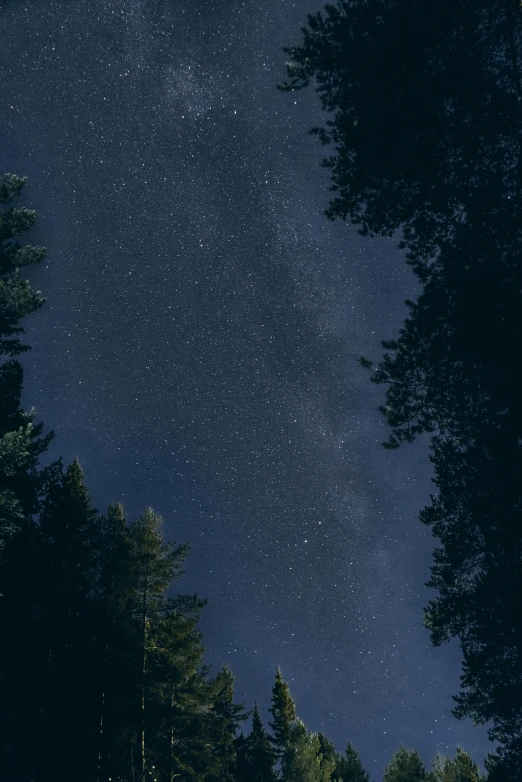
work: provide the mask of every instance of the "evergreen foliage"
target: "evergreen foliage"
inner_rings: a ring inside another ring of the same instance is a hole
[[[236,752],[237,756],[236,769],[236,782],[276,782],[277,776],[274,769],[276,757],[269,735],[264,728],[260,712],[256,702],[252,714],[252,727],[250,733],[246,738],[241,734],[236,741]]]
[[[330,782],[335,766],[335,759],[325,759],[321,751],[321,741],[318,734],[312,733],[307,730],[304,724],[299,718],[291,726],[288,742],[282,758],[281,769],[283,782]]]
[[[155,636],[153,630],[158,619],[162,617],[167,607],[165,591],[172,581],[182,573],[181,566],[188,552],[187,545],[175,547],[173,543],[164,543],[160,527],[163,520],[149,507],[130,528],[129,535],[131,549],[132,575],[134,590],[134,604],[133,611],[136,634],[139,639],[139,707],[136,703],[139,716],[139,755],[138,766],[142,775],[145,773],[150,756],[146,738],[149,700],[147,696],[150,685],[149,666],[149,659],[155,650]]]
[[[319,740],[320,752],[324,760],[329,762],[333,762],[336,772],[335,776],[338,776],[336,767],[337,761],[337,755],[333,743],[323,734],[319,732],[317,735]]]
[[[45,470],[40,468],[39,459],[49,446],[53,433],[42,436],[43,425],[34,423],[34,411],[25,412],[21,407],[23,369],[16,356],[30,348],[19,340],[23,332],[21,319],[39,308],[43,302],[40,292],[33,290],[29,283],[21,278],[19,267],[40,262],[44,256],[45,249],[28,245],[22,247],[16,238],[34,224],[35,214],[31,209],[10,207],[0,213],[0,626],[4,637],[11,641],[0,646],[0,763],[8,774],[20,761],[28,771],[30,764],[27,747],[34,738],[31,728],[37,709],[36,699],[41,682],[32,666],[33,649],[37,649],[40,639],[33,609],[34,594],[41,586],[35,574],[37,563],[34,517],[39,512],[47,484],[60,469],[59,463],[50,464]],[[0,204],[9,205],[21,192],[27,179],[5,173],[0,179]]]
[[[234,677],[226,665],[218,674],[212,683],[213,693],[213,703],[211,716],[211,724],[212,744],[215,748],[207,772],[208,782],[234,782],[235,778],[234,774],[237,759],[236,752],[236,744],[237,734],[241,723],[248,718],[248,714],[244,710],[244,703],[236,705],[233,701],[233,689]]]
[[[31,209],[10,207],[0,212],[0,565],[2,545],[23,525],[25,518],[36,512],[46,473],[37,469],[39,458],[48,446],[54,434],[42,437],[43,424],[34,425],[34,411],[24,412],[21,408],[23,373],[22,366],[14,357],[30,348],[19,340],[24,328],[20,324],[21,319],[41,307],[44,301],[39,291],[34,291],[28,281],[21,280],[20,266],[39,263],[45,255],[44,248],[29,245],[21,246],[15,238],[34,225],[35,213]],[[27,180],[11,174],[4,174],[0,179],[0,204],[7,205],[20,194]]]
[[[335,777],[340,779],[343,782],[370,782],[370,778],[368,773],[364,768],[358,754],[349,741],[344,756],[340,755],[336,755],[336,760]]]
[[[135,659],[138,651],[131,623],[133,602],[131,556],[126,516],[121,504],[109,505],[107,516],[99,516],[100,542],[98,557],[97,599],[96,604],[97,635],[96,656],[90,660],[97,666],[98,676],[96,691],[98,710],[96,717],[96,781],[121,778],[126,767],[129,736],[132,730],[132,721],[129,719],[135,699],[135,693],[130,683],[135,681]]]
[[[420,758],[416,750],[408,751],[402,745],[394,755],[390,763],[386,768],[384,773],[383,782],[418,782],[428,779],[425,767]]]
[[[201,632],[197,629],[200,613],[206,602],[193,595],[182,595],[174,599],[168,599],[165,609],[153,622],[149,636],[147,718],[147,738],[148,766],[154,766],[159,780],[170,780],[174,778],[206,780],[208,773],[220,765],[213,756],[220,754],[216,744],[218,736],[212,711],[217,695],[215,689],[207,679],[208,669],[202,664],[203,652]]]
[[[92,506],[78,460],[74,460],[63,475],[58,475],[50,485],[39,517],[35,540],[37,548],[36,585],[33,608],[38,629],[38,659],[39,684],[34,692],[39,707],[34,748],[39,779],[61,778],[56,766],[55,735],[59,723],[63,746],[60,751],[60,763],[66,769],[73,769],[80,752],[84,758],[83,767],[76,772],[77,779],[94,779],[94,715],[96,711],[96,670],[90,662],[96,650],[96,617],[97,553],[100,547],[100,533],[97,510]],[[66,713],[71,719],[63,720]]]
[[[21,246],[15,238],[32,227],[35,221],[35,212],[24,207],[16,208],[11,206],[0,213],[0,356],[14,356],[29,349],[27,345],[22,344],[18,336],[24,333],[19,321],[25,316],[40,308],[45,301],[39,291],[34,291],[28,281],[22,280],[19,269],[23,266],[39,263],[45,255],[45,248],[33,246]],[[27,180],[11,174],[5,174],[0,179],[0,203],[8,204],[19,195]]]
[[[480,773],[479,768],[473,762],[469,754],[465,752],[462,748],[458,747],[455,759],[453,761],[449,758],[439,754],[433,758],[432,767],[428,776],[429,782],[482,782],[486,779]]]
[[[276,671],[275,680],[272,691],[271,706],[269,710],[274,720],[268,723],[273,733],[271,739],[278,761],[282,760],[284,754],[289,744],[292,728],[297,718],[295,704],[290,693],[289,685],[284,681],[281,670],[278,666]]]
[[[331,173],[334,196],[326,212],[330,218],[350,218],[364,234],[391,236],[400,229],[403,249],[423,288],[418,300],[408,303],[410,313],[397,339],[384,342],[385,357],[371,379],[387,386],[384,414],[392,429],[386,447],[395,448],[424,432],[430,434],[437,492],[421,516],[439,542],[429,583],[437,592],[426,608],[425,620],[435,646],[458,636],[464,655],[462,685],[454,714],[491,725],[490,736],[500,747],[489,761],[490,769],[514,782],[522,778],[522,616],[518,597],[522,592],[522,529],[519,521],[522,498],[522,418],[520,414],[522,275],[521,253],[522,225],[522,10],[518,0],[421,3],[416,0],[339,0],[308,18],[301,45],[288,47],[286,91],[298,90],[314,82],[329,119],[315,131],[331,151],[324,163]]]

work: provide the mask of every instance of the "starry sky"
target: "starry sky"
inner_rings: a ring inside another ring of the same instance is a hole
[[[455,645],[432,649],[421,621],[433,541],[416,517],[432,488],[426,441],[390,453],[379,446],[388,433],[377,409],[383,394],[356,362],[360,353],[379,360],[381,339],[394,337],[405,315],[404,299],[417,293],[416,283],[393,239],[362,239],[352,225],[325,219],[329,182],[320,161],[324,151],[307,130],[322,120],[315,93],[282,94],[275,85],[284,78],[284,45],[298,42],[307,13],[321,9],[318,0],[23,0],[0,0],[0,170],[30,176],[23,201],[39,213],[30,241],[48,247],[47,262],[29,274],[48,302],[26,322],[31,351],[25,360],[25,403],[57,434],[49,457],[79,458],[97,507],[121,500],[131,520],[149,505],[164,516],[166,535],[192,546],[180,591],[197,591],[209,600],[202,623],[209,663],[230,665],[236,677],[236,698],[259,703],[266,720],[275,668],[280,664],[307,727],[322,731],[342,750],[350,738],[372,776],[378,779],[400,743],[418,748],[426,763],[437,750],[453,753],[459,743],[479,762],[488,750],[485,730],[453,719],[451,694],[457,692],[461,658]]]

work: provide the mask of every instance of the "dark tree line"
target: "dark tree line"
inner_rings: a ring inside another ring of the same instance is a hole
[[[429,585],[437,590],[424,615],[435,646],[457,636],[463,650],[463,671],[454,714],[491,725],[490,737],[501,745],[489,762],[491,780],[522,780],[522,295],[521,233],[522,229],[522,12],[519,0],[442,0],[436,4],[411,0],[341,0],[308,17],[301,44],[288,48],[286,91],[299,90],[313,82],[327,116],[325,126],[313,130],[330,150],[324,164],[331,172],[333,197],[325,214],[352,220],[364,234],[391,236],[400,229],[407,259],[423,287],[418,300],[408,302],[409,315],[397,338],[383,343],[386,353],[371,379],[386,386],[386,402],[381,409],[392,428],[386,447],[395,448],[422,433],[430,434],[436,492],[420,515],[438,540]]]
[[[0,740],[6,777],[18,782],[69,779],[91,781],[148,779],[225,780],[231,761],[230,751],[239,722],[244,719],[243,706],[233,703],[233,674],[225,668],[212,678],[203,664],[202,637],[196,626],[204,602],[195,595],[166,596],[168,588],[182,573],[181,567],[188,548],[163,542],[160,517],[148,508],[133,524],[127,524],[121,505],[111,506],[103,517],[91,505],[77,460],[64,471],[56,470],[36,520],[31,520],[4,546],[3,590],[0,619],[5,637],[12,640],[0,649],[2,731]]]
[[[152,779],[162,782],[179,779],[209,782],[228,779],[235,760],[234,741],[239,723],[246,718],[243,706],[233,703],[233,676],[226,667],[214,677],[203,663],[202,637],[196,625],[205,602],[196,595],[168,596],[172,584],[179,578],[189,546],[163,542],[160,517],[149,509],[129,525],[121,505],[110,506],[105,516],[92,506],[78,460],[64,469],[60,459],[42,470],[38,462],[54,435],[42,435],[43,425],[34,423],[34,414],[21,410],[23,370],[16,356],[29,348],[21,342],[23,317],[41,307],[44,298],[20,276],[20,267],[43,260],[44,248],[20,245],[16,237],[34,225],[34,211],[11,206],[26,180],[6,174],[0,181],[0,201],[8,206],[0,215],[0,624],[3,642],[0,646],[0,777],[8,782],[137,780]]]
[[[288,686],[278,668],[272,692],[270,734],[265,728],[257,704],[250,713],[234,700],[232,672],[226,667],[213,676],[203,661],[204,648],[197,622],[206,603],[196,595],[172,595],[172,586],[180,576],[189,546],[163,541],[161,518],[150,508],[130,524],[120,504],[110,505],[105,515],[93,508],[78,459],[65,469],[60,459],[43,468],[39,464],[54,434],[43,435],[43,424],[34,424],[34,414],[21,410],[23,370],[16,356],[29,348],[21,342],[23,316],[40,308],[44,299],[20,276],[20,266],[42,260],[45,249],[19,244],[16,237],[32,226],[35,212],[10,206],[26,181],[9,174],[0,179],[0,201],[9,207],[0,213],[0,629],[0,778],[6,782],[145,782],[369,782],[369,776],[351,744],[340,754],[323,734],[310,732],[300,720]],[[455,759],[437,757],[428,773],[416,752],[400,747],[385,772],[384,782],[480,782],[480,774],[468,754],[459,749]],[[246,737],[239,727],[251,715],[251,728]]]

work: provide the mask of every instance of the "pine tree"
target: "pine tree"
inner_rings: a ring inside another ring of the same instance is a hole
[[[244,703],[235,704],[233,700],[233,690],[234,678],[228,667],[224,666],[212,683],[213,695],[213,705],[209,717],[209,734],[210,742],[213,747],[211,766],[206,778],[210,782],[234,782],[234,773],[236,762],[236,747],[235,742],[240,725],[249,716],[244,710]]]
[[[349,741],[344,756],[336,755],[336,762],[335,777],[345,782],[370,782],[370,778],[368,773],[364,768],[358,754]]]
[[[323,734],[319,731],[318,736],[320,744],[320,751],[324,759],[328,761],[332,761],[336,762],[336,754],[334,746],[332,742]]]
[[[39,638],[35,621],[35,597],[42,585],[38,577],[36,531],[35,519],[48,486],[61,470],[60,462],[55,462],[42,470],[39,465],[40,458],[49,445],[54,433],[42,436],[43,424],[36,425],[34,411],[25,412],[21,407],[23,369],[16,357],[30,348],[20,340],[24,330],[20,323],[23,318],[41,307],[45,299],[20,274],[20,267],[40,263],[46,250],[31,245],[21,246],[16,238],[34,225],[35,213],[31,209],[10,207],[0,213],[0,624],[4,637],[15,639],[13,643],[0,645],[0,776],[11,775],[20,780],[30,774],[33,731],[38,710],[35,700],[38,691],[40,671],[35,663],[34,650],[38,649]],[[20,194],[27,180],[6,173],[0,180],[0,203],[8,205]]]
[[[122,504],[109,505],[107,515],[99,519],[101,533],[97,590],[96,619],[96,640],[97,655],[92,662],[98,667],[98,701],[99,705],[96,782],[115,779],[123,775],[127,765],[128,736],[133,724],[129,717],[135,702],[137,643],[133,611],[134,607],[133,574],[131,552],[126,518]]]
[[[14,238],[33,226],[35,219],[34,211],[24,208],[10,208],[0,213],[0,558],[3,545],[21,526],[27,516],[36,512],[45,474],[37,469],[39,457],[48,447],[53,434],[41,437],[43,426],[34,424],[34,410],[27,413],[20,408],[23,378],[22,366],[14,357],[30,348],[18,339],[24,330],[19,321],[24,317],[40,308],[45,302],[39,291],[34,291],[28,281],[22,281],[19,270],[21,266],[40,263],[45,254],[44,248],[29,245],[21,246]],[[4,174],[0,179],[0,204],[8,204],[20,194],[27,180],[10,174]]]
[[[455,782],[480,782],[481,778],[480,770],[477,765],[473,763],[471,756],[466,752],[462,748],[458,747],[454,762],[455,770]]]
[[[335,768],[335,759],[326,760],[321,753],[321,740],[317,734],[308,732],[303,722],[297,719],[291,727],[288,742],[282,760],[281,769],[283,782],[330,782]]]
[[[148,715],[149,741],[152,755],[156,758],[154,765],[165,782],[180,778],[203,779],[203,772],[210,763],[211,752],[208,746],[208,715],[212,707],[212,688],[207,679],[208,668],[202,664],[203,653],[202,636],[197,627],[201,611],[207,602],[194,595],[181,595],[174,599],[169,599],[164,612],[157,615],[151,623],[151,636],[154,640],[150,650],[149,663],[150,686]]]
[[[416,750],[409,752],[402,745],[394,755],[390,763],[386,768],[384,773],[383,782],[417,782],[428,779],[425,768]]]
[[[385,447],[395,448],[424,432],[430,436],[436,491],[420,517],[438,539],[429,584],[437,592],[426,608],[425,621],[435,646],[458,636],[463,652],[463,673],[454,716],[487,725],[498,750],[488,763],[512,782],[522,779],[522,620],[518,596],[522,591],[520,507],[522,503],[522,419],[520,411],[522,276],[521,254],[522,156],[522,11],[517,0],[441,0],[435,4],[404,0],[338,0],[308,18],[300,46],[288,47],[286,90],[298,90],[314,82],[328,119],[316,132],[331,151],[324,162],[331,174],[334,197],[327,210],[328,217],[350,218],[365,235],[401,235],[400,245],[423,287],[418,300],[408,303],[409,314],[396,339],[382,342],[386,353],[371,379],[386,386],[386,403],[381,409],[392,430]]]
[[[432,766],[427,778],[431,782],[455,782],[455,772],[454,765],[450,758],[440,753],[437,753],[432,760]]]
[[[432,767],[427,778],[431,782],[484,782],[484,778],[480,773],[478,766],[474,764],[470,755],[458,746],[455,759],[453,761],[449,758],[439,753],[434,758],[432,762]]]
[[[149,688],[149,658],[156,642],[150,629],[156,618],[163,614],[168,606],[165,592],[172,582],[182,574],[181,566],[188,553],[188,545],[176,545],[172,542],[165,543],[161,531],[162,519],[149,507],[130,528],[129,537],[133,561],[134,603],[135,624],[139,635],[139,696],[137,705],[138,737],[138,765],[141,774],[145,775],[147,768],[147,762],[152,760],[147,753],[146,737],[147,711]]]
[[[252,778],[251,773],[251,769],[247,745],[247,739],[244,734],[243,730],[241,730],[239,735],[235,740],[236,763],[234,771],[236,782],[246,782]]]
[[[13,356],[30,349],[18,339],[23,330],[19,323],[23,317],[41,307],[44,301],[39,291],[34,292],[28,281],[22,281],[19,271],[21,266],[39,263],[45,255],[45,248],[30,246],[21,246],[14,238],[31,228],[35,221],[35,212],[26,208],[17,208],[11,207],[0,213],[0,356]],[[7,204],[19,195],[27,180],[10,174],[4,174],[0,181],[0,203]]]
[[[102,538],[99,561],[97,631],[99,712],[98,727],[98,780],[141,778],[169,782],[180,778],[203,782],[212,769],[220,769],[218,717],[213,711],[217,697],[224,711],[222,718],[235,716],[234,706],[227,703],[223,676],[219,684],[208,680],[208,668],[202,664],[203,653],[202,636],[196,625],[205,602],[194,595],[166,596],[172,581],[179,577],[188,547],[163,542],[160,517],[149,508],[132,526],[127,527],[122,506],[110,506],[107,516],[101,520]]]
[[[96,636],[98,567],[101,534],[97,510],[92,506],[79,463],[76,458],[63,474],[51,485],[39,518],[37,533],[38,576],[41,580],[35,607],[39,637],[41,684],[39,691],[39,716],[36,727],[36,782],[52,777],[56,780],[67,779],[79,756],[83,758],[82,766],[74,771],[76,779],[88,782],[95,777],[96,761],[96,731],[99,714],[97,668],[93,663],[97,658]],[[62,743],[58,763],[56,741],[58,730]]]
[[[236,752],[237,756],[236,773],[237,782],[276,782],[277,776],[274,769],[276,757],[270,738],[264,727],[259,709],[256,702],[252,714],[252,728],[246,739],[242,733],[236,741]]]
[[[289,686],[283,679],[281,669],[278,667],[276,671],[275,682],[272,691],[271,706],[269,710],[274,719],[269,724],[273,734],[271,740],[278,760],[281,760],[290,740],[291,730],[297,717],[296,716],[295,704],[290,693]]]
[[[68,778],[79,752],[83,759],[82,767],[75,771],[75,779],[91,782],[95,775],[95,733],[98,709],[96,696],[97,685],[93,661],[96,657],[95,631],[98,534],[97,513],[91,506],[79,464],[75,461],[64,474],[59,463],[48,473],[47,492],[37,521],[27,518],[21,530],[6,544],[4,568],[5,586],[3,599],[0,604],[2,627],[16,642],[0,649],[0,669],[2,673],[2,703],[9,717],[3,739],[9,746],[10,764],[14,777],[21,782],[42,782],[51,777],[57,781]],[[61,742],[58,751],[57,736]]]

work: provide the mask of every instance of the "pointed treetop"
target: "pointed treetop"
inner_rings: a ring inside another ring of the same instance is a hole
[[[274,685],[272,690],[271,707],[269,710],[273,718],[269,725],[273,733],[272,741],[276,750],[279,755],[283,753],[288,744],[290,737],[291,729],[295,722],[297,717],[294,701],[290,693],[289,685],[284,681],[280,667],[277,667]]]
[[[369,782],[370,778],[369,773],[365,770],[361,760],[358,754],[350,742],[348,741],[345,753],[345,757],[337,754],[335,776],[343,780],[343,782]]]
[[[261,731],[259,730],[264,730],[261,714],[258,705],[255,701],[252,713],[252,733]]]
[[[410,753],[402,744],[394,755],[390,763],[385,770],[383,782],[418,782],[427,779],[426,769],[419,756],[418,752],[413,749]]]
[[[0,178],[0,203],[7,204],[17,196],[18,196],[27,181],[27,177],[19,177],[13,174],[5,173]]]

